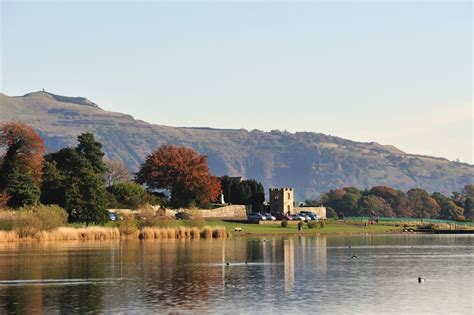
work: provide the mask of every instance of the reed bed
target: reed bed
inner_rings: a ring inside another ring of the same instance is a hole
[[[98,227],[85,227],[81,228],[65,227],[61,227],[48,231],[40,231],[30,235],[23,234],[21,230],[5,231],[0,231],[0,242],[37,241],[77,241],[100,240],[140,239],[193,239],[228,238],[230,234],[225,227],[211,227],[207,226],[201,229],[194,227],[146,227],[132,234],[122,234],[118,228]]]
[[[160,227],[146,227],[140,230],[139,235],[139,239],[180,239],[221,238],[227,238],[230,234],[225,227],[211,227],[207,226],[202,229],[195,227],[178,227],[174,228],[168,227],[164,228]]]

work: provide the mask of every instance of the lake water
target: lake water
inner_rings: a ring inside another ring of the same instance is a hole
[[[141,313],[256,313],[380,314],[474,314],[474,236],[385,235],[381,236],[342,236],[234,238],[224,240],[142,241],[70,243],[0,244],[0,313]],[[424,283],[418,283],[419,276],[427,279]]]

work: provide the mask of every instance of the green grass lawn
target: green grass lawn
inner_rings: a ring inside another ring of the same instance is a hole
[[[232,233],[236,235],[242,234],[243,235],[249,234],[253,235],[278,234],[346,234],[369,233],[375,233],[400,232],[401,228],[391,226],[377,225],[371,225],[367,227],[360,225],[350,224],[333,220],[326,220],[324,228],[308,228],[305,223],[302,231],[298,231],[297,225],[290,224],[287,228],[282,228],[279,222],[275,224],[261,224],[263,225],[248,223],[242,223],[232,222],[215,219],[208,219],[205,224],[212,226],[225,226]],[[233,232],[236,227],[242,228],[242,232]]]
[[[279,234],[353,234],[376,233],[392,233],[401,232],[401,228],[387,225],[370,225],[367,227],[359,223],[338,221],[334,220],[326,220],[324,228],[308,228],[307,224],[305,223],[302,231],[298,231],[298,228],[296,224],[289,224],[287,228],[282,228],[279,221],[274,224],[265,224],[243,223],[221,220],[223,219],[206,219],[200,224],[211,226],[223,226],[234,235],[256,235]],[[162,223],[158,226],[167,227],[192,226],[195,222],[192,220],[168,220],[160,222]],[[115,226],[114,222],[110,221],[102,226],[111,227]],[[83,224],[68,224],[68,226],[77,227],[84,226]],[[234,232],[235,227],[241,228],[243,232]]]

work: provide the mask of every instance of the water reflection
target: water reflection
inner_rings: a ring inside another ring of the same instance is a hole
[[[167,241],[80,242],[0,244],[0,313],[28,313],[143,312],[260,312],[378,313],[381,308],[406,313],[451,313],[472,311],[474,237],[451,237],[429,236],[425,237],[385,236],[319,237],[292,237],[234,238],[225,240]],[[422,287],[414,281],[420,274],[429,279]],[[433,296],[440,299],[437,306],[432,306]],[[353,255],[357,255],[358,259],[349,259]]]

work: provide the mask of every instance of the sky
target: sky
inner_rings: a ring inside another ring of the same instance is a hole
[[[151,123],[174,126],[300,131],[319,132],[358,141],[393,145],[409,153],[432,155],[473,164],[473,128],[472,3],[468,1],[367,1],[241,2],[219,1],[130,2],[124,1],[29,2],[0,0],[1,19],[0,66],[0,92],[13,96],[43,89],[56,94],[86,97],[107,110],[126,113]]]

